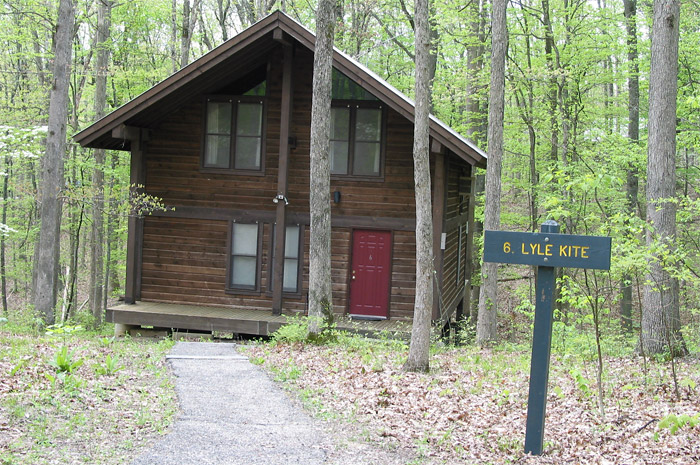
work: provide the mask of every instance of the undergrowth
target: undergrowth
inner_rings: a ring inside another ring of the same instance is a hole
[[[173,345],[171,340],[149,341],[126,338],[116,340],[108,336],[113,330],[109,325],[99,331],[88,331],[80,324],[55,325],[40,333],[35,322],[25,314],[13,316],[0,324],[0,421],[3,431],[0,435],[0,463],[4,465],[17,464],[33,464],[90,463],[113,464],[131,461],[152,436],[164,433],[173,420],[177,409],[173,382],[163,358]]]

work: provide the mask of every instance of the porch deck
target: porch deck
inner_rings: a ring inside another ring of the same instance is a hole
[[[229,332],[239,334],[266,336],[274,332],[287,322],[287,317],[272,315],[271,311],[238,307],[231,308],[138,301],[134,304],[122,304],[108,308],[106,312],[106,321],[131,326],[150,326],[158,328],[213,332]],[[411,322],[397,320],[385,320],[377,321],[355,320],[336,316],[336,322],[339,329],[369,336],[387,332],[399,338],[410,338]]]

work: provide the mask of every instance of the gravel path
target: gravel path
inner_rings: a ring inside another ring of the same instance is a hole
[[[176,386],[181,412],[170,432],[149,450],[134,461],[133,465],[244,464],[298,464],[313,465],[327,463],[330,446],[319,425],[290,401],[284,392],[269,379],[262,370],[250,363],[247,358],[237,353],[234,344],[222,343],[178,342],[167,357],[176,377]]]

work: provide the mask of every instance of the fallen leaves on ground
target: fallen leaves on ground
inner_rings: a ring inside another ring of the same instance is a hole
[[[261,345],[250,347],[248,355],[264,361],[265,367],[298,392],[318,417],[359,424],[366,435],[364,439],[382,448],[409,449],[420,463],[527,464],[700,464],[700,423],[683,425],[676,431],[658,425],[670,415],[696,415],[700,421],[700,369],[697,356],[676,360],[676,372],[681,400],[677,401],[671,363],[648,362],[646,372],[641,357],[606,358],[604,381],[604,413],[599,412],[595,362],[571,356],[554,356],[551,363],[543,454],[535,457],[523,453],[529,380],[529,352],[463,348],[446,349],[432,357],[430,374],[402,372],[401,365],[405,357],[404,350],[374,350],[369,343],[359,347],[298,345]]]

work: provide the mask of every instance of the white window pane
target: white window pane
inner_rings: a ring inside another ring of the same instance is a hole
[[[242,255],[257,256],[258,234],[258,224],[246,224],[234,223],[233,226],[232,249],[232,255]]]
[[[262,104],[258,103],[239,103],[238,106],[236,126],[237,126],[237,135],[254,136],[260,136],[262,132]]]
[[[369,175],[376,176],[380,174],[379,170],[380,158],[380,144],[377,142],[356,142],[355,147],[355,153],[353,163],[353,175]]]
[[[207,134],[230,134],[231,128],[231,117],[232,113],[231,104],[227,102],[207,102]]]
[[[331,108],[331,139],[338,140],[349,140],[349,128],[350,112],[349,108]]]
[[[257,257],[234,256],[232,259],[231,282],[232,286],[236,286],[255,287],[256,283],[256,275]]]
[[[380,141],[381,125],[381,110],[377,109],[358,109],[356,114],[355,137],[355,141]]]
[[[331,173],[336,174],[347,174],[348,168],[348,153],[349,151],[348,142],[344,141],[331,141],[331,155],[330,157]]]
[[[257,137],[250,137],[238,136],[236,139],[235,166],[236,169],[260,169],[261,142],[261,138]]]
[[[299,242],[300,226],[289,226],[286,228],[285,249],[285,258],[298,258],[299,246]]]
[[[211,135],[207,135],[206,138],[204,165],[206,167],[229,168],[230,156],[230,136]]]
[[[284,259],[284,266],[283,290],[289,292],[297,292],[297,283],[298,261],[297,259]]]

